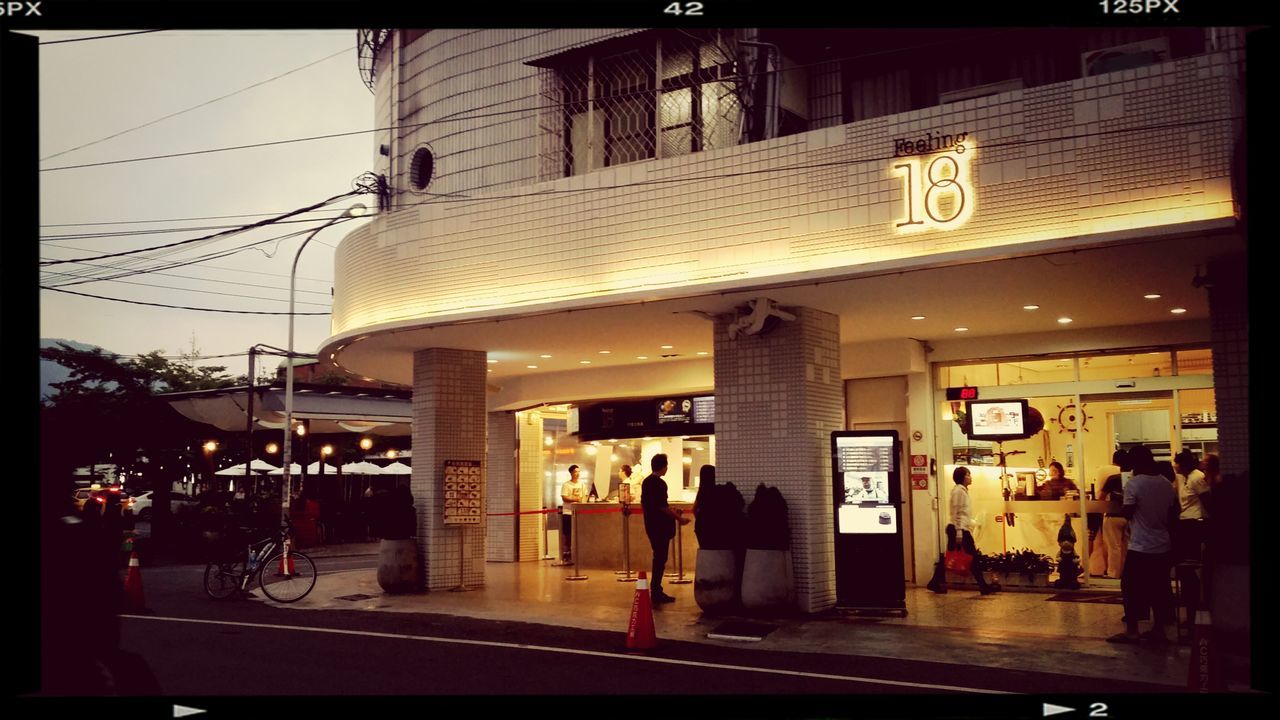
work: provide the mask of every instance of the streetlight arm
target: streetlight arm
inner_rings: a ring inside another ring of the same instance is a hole
[[[287,355],[284,438],[283,458],[284,466],[284,477],[282,487],[282,518],[287,522],[292,490],[291,466],[292,462],[292,429],[294,372],[294,322],[296,273],[301,254],[310,241],[322,230],[342,220],[363,214],[366,208],[361,204],[355,204],[344,211],[341,215],[328,221],[309,234],[297,250],[291,270],[289,292],[288,335]]]

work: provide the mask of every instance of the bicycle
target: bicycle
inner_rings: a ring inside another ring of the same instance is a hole
[[[302,599],[314,588],[317,575],[314,562],[305,554],[292,549],[290,537],[293,526],[287,521],[282,524],[278,535],[249,544],[242,557],[208,563],[204,572],[204,590],[212,599],[225,600],[247,590],[255,577],[266,597],[281,603],[291,603]]]

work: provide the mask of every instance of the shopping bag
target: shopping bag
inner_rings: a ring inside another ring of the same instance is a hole
[[[973,556],[962,550],[952,550],[946,552],[944,562],[946,569],[953,572],[962,573],[966,573],[970,572],[973,560]]]

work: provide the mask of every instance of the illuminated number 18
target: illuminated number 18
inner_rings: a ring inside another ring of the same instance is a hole
[[[921,182],[922,197],[918,197],[912,171],[913,164],[900,164],[893,166],[895,170],[905,169],[907,217],[905,221],[897,223],[896,227],[926,224],[923,220],[916,220],[917,209],[921,209],[935,224],[949,223],[957,219],[964,211],[966,199],[964,187],[960,181],[960,164],[951,155],[941,155],[931,162]],[[940,196],[945,193],[951,193],[955,199],[952,215],[942,218],[939,203]],[[929,183],[926,189],[924,180]]]

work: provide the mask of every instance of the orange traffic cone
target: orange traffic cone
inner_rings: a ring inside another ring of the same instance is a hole
[[[277,576],[281,576],[290,577],[295,574],[295,567],[290,545],[286,542],[285,549],[285,554],[280,555],[277,572]]]
[[[132,551],[129,560],[128,571],[124,585],[124,610],[130,612],[138,612],[146,609],[138,556],[137,551]]]
[[[627,649],[648,650],[656,647],[656,637],[648,579],[645,571],[639,571],[627,635]]]
[[[1193,628],[1188,676],[1188,691],[1198,693],[1220,692],[1225,690],[1220,659],[1217,647],[1213,642],[1210,612],[1206,610],[1196,611]]]

